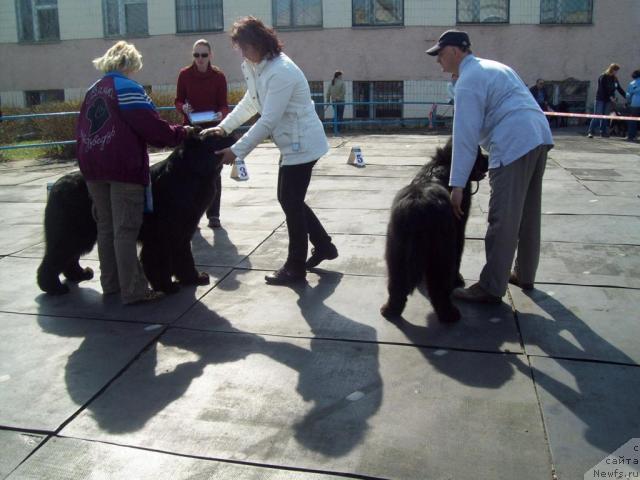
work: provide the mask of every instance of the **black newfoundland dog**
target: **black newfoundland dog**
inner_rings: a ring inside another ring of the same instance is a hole
[[[471,205],[471,182],[483,179],[488,169],[488,159],[479,148],[474,167],[463,193],[462,209],[465,216],[459,220],[454,216],[448,184],[450,174],[452,154],[452,144],[450,139],[443,148],[438,148],[431,161],[424,165],[409,185],[402,188],[393,201],[387,234],[386,251],[386,261],[388,269],[388,300],[381,308],[381,314],[388,319],[401,315],[406,303],[407,297],[421,282],[425,281],[430,300],[440,320],[444,322],[454,322],[460,319],[460,313],[451,301],[450,296],[455,287],[465,285],[459,271],[464,244],[465,228]]]
[[[191,239],[204,212],[211,202],[215,193],[214,179],[222,169],[221,157],[214,155],[214,151],[231,146],[235,141],[231,138],[221,138],[209,137],[202,139],[196,137],[187,139],[164,160],[150,167],[153,198],[153,213],[145,214],[138,239],[142,246],[140,257],[145,274],[153,289],[167,293],[177,292],[179,284],[200,285],[209,284],[208,273],[196,271],[191,250]],[[45,292],[51,294],[65,294],[70,289],[58,279],[61,272],[69,281],[78,282],[93,278],[93,271],[89,267],[81,268],[79,258],[93,249],[97,239],[96,223],[92,215],[92,204],[85,181],[80,172],[64,175],[52,187],[45,210],[44,223],[46,247],[44,257],[37,273],[38,286]]]

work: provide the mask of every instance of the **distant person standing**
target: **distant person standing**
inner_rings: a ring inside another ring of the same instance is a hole
[[[221,114],[215,121],[197,125],[206,128],[215,126],[230,113],[227,101],[227,82],[224,73],[216,66],[212,64],[213,56],[213,51],[209,42],[203,38],[195,42],[192,49],[193,61],[191,65],[182,69],[179,74],[177,84],[177,94],[174,102],[177,110],[184,116],[184,124],[188,125],[192,123],[189,116],[192,113],[212,111]],[[221,177],[218,175],[215,180],[216,194],[206,213],[208,220],[208,227],[213,228],[220,228]]]
[[[632,74],[632,80],[628,87],[626,96],[630,110],[630,116],[640,116],[640,70],[635,70]],[[638,121],[628,121],[628,130],[627,141],[636,141],[637,137]]]
[[[620,68],[618,64],[612,63],[603,73],[598,79],[596,98],[594,106],[594,114],[599,115],[609,115],[614,106],[616,91],[624,97],[626,96],[625,92],[620,86],[616,75]],[[609,123],[609,119],[594,119],[591,120],[587,135],[589,138],[593,138],[595,132],[598,127],[603,138],[609,137],[608,129]]]
[[[545,83],[543,79],[537,79],[535,85],[529,89],[531,93],[540,107],[544,111],[552,111],[549,105],[544,87],[544,83]]]
[[[326,98],[327,102],[332,104],[334,110],[334,114],[337,120],[339,129],[343,121],[345,94],[345,85],[343,79],[342,81],[343,72],[339,70],[335,71],[335,72],[327,93]]]

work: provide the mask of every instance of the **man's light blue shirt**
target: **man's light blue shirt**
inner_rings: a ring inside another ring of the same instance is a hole
[[[489,152],[489,169],[496,168],[510,164],[541,144],[553,146],[553,140],[548,121],[534,98],[524,83],[513,69],[501,63],[469,55],[462,60],[459,69],[459,76],[455,88],[455,108],[453,132],[453,159],[449,185],[453,187],[465,187],[475,161],[478,144]]]

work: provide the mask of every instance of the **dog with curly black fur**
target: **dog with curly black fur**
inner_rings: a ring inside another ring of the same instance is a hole
[[[402,188],[397,194],[392,204],[390,220],[388,226],[385,256],[388,270],[388,300],[381,308],[381,314],[387,318],[399,317],[403,312],[408,296],[421,282],[425,282],[430,301],[441,322],[456,322],[461,315],[450,299],[454,287],[465,285],[459,272],[464,245],[465,229],[471,205],[471,182],[483,179],[488,169],[488,158],[479,148],[473,170],[463,192],[462,209],[465,215],[460,219],[455,217],[450,198],[449,181],[452,157],[452,143],[450,138],[445,146],[438,149],[430,161],[422,167],[410,184]]]
[[[138,239],[142,247],[140,257],[144,272],[154,290],[170,293],[176,292],[180,285],[204,285],[209,283],[208,273],[196,271],[190,243],[200,219],[216,193],[214,179],[222,170],[221,156],[213,153],[234,144],[233,138],[208,137],[204,139],[196,137],[187,139],[170,154],[168,158],[150,167],[153,204],[153,212],[145,213]],[[81,268],[79,258],[93,249],[97,239],[97,228],[92,212],[92,203],[85,180],[78,171],[61,177],[51,188],[44,215],[45,253],[37,273],[38,286],[46,293],[57,295],[67,293],[70,287],[60,282],[60,273],[73,283],[93,278],[93,271],[90,267]]]

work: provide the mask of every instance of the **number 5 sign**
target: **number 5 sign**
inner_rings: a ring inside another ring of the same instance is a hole
[[[347,164],[354,165],[357,167],[366,167],[364,159],[360,146],[354,146],[351,150],[348,160],[347,159]]]
[[[249,179],[249,175],[244,161],[245,160],[236,158],[232,169],[230,177],[235,180],[240,181],[245,181]]]

